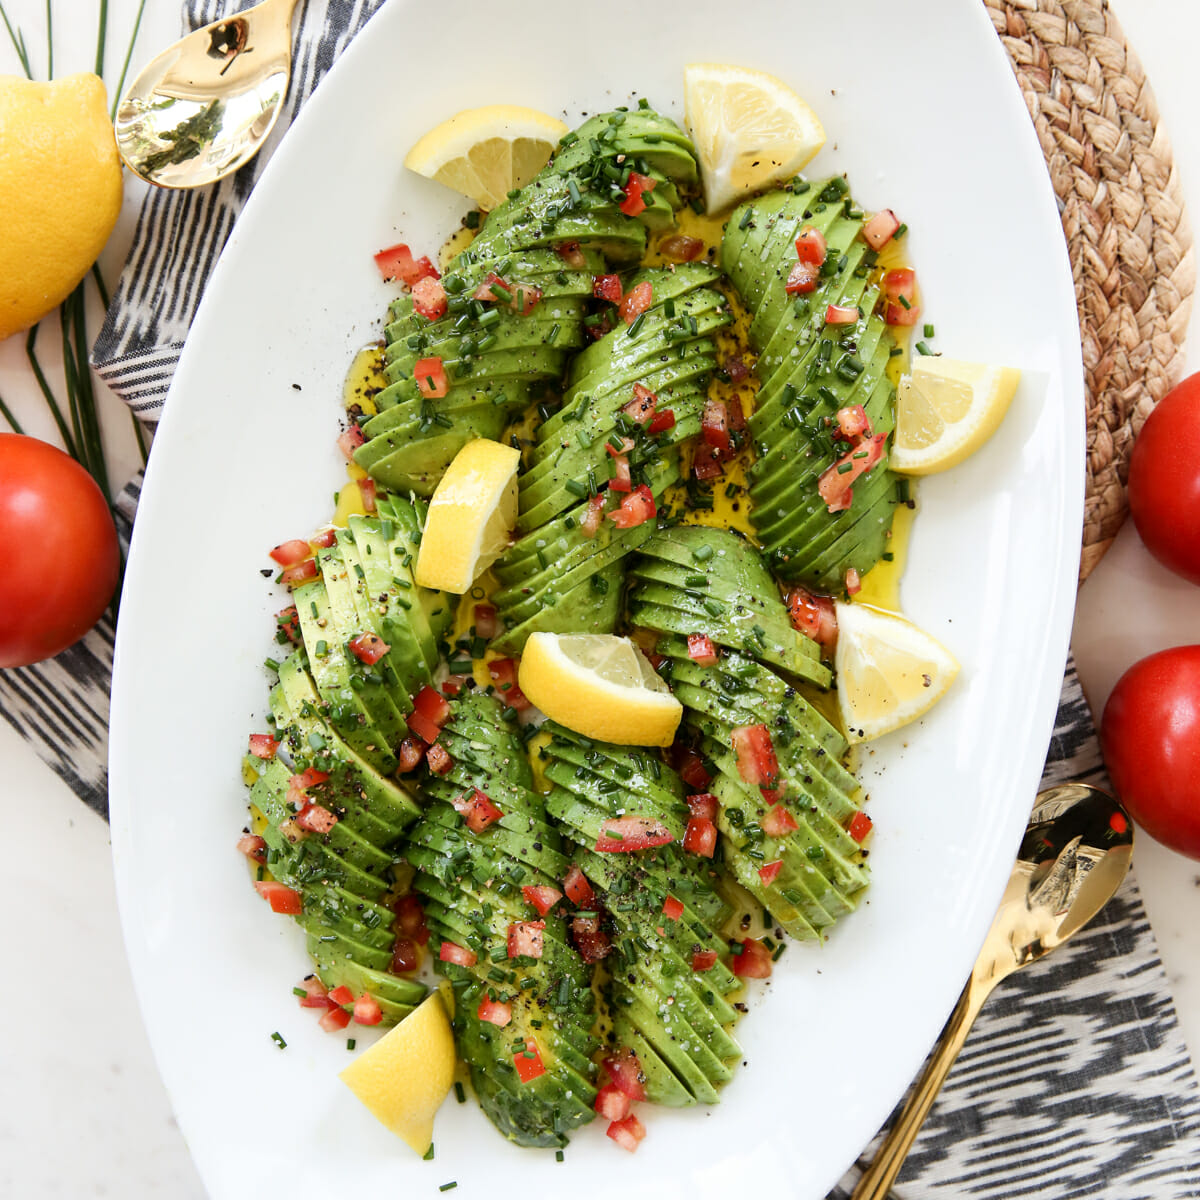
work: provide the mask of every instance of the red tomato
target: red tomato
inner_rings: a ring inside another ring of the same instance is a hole
[[[712,820],[701,817],[692,817],[688,820],[683,844],[684,849],[701,857],[711,858],[715,851],[717,839],[717,829]]]
[[[626,1048],[622,1049],[604,1059],[602,1065],[609,1075],[615,1087],[626,1095],[633,1101],[645,1101],[646,1095],[644,1087],[645,1077],[638,1058],[633,1050]]]
[[[290,915],[299,915],[303,910],[301,898],[299,893],[283,884],[271,881],[257,881],[254,885],[260,896],[267,900],[273,912]]]
[[[267,734],[250,734],[249,739],[249,753],[259,758],[266,760],[274,758],[280,742]]]
[[[526,1050],[517,1052],[513,1057],[516,1070],[521,1083],[527,1083],[546,1073],[537,1044],[533,1039],[526,1039]]]
[[[873,823],[866,813],[859,811],[854,814],[848,827],[849,835],[857,842],[862,843],[873,828]]]
[[[780,873],[783,865],[781,860],[776,860],[765,865],[759,869],[758,873],[764,886],[769,886],[773,883]]]
[[[364,632],[349,640],[348,647],[357,659],[367,665],[372,665],[379,661],[391,649],[390,645],[373,632]]]
[[[771,954],[760,941],[748,938],[743,941],[740,953],[734,955],[730,963],[735,975],[744,978],[769,978],[772,972],[772,963]]]
[[[896,234],[900,227],[900,222],[891,209],[884,209],[874,214],[864,225],[861,231],[863,238],[873,250],[878,251]]]
[[[688,656],[701,667],[711,667],[717,665],[719,661],[719,654],[712,640],[706,635],[697,633],[687,635]]]
[[[439,745],[431,744],[426,754],[427,765],[432,772],[439,775],[443,775],[449,772],[453,765],[453,761],[447,751]]]
[[[293,539],[275,546],[269,553],[270,557],[282,566],[287,567],[293,566],[312,556],[312,549],[308,540],[298,539]]]
[[[401,743],[398,753],[398,774],[408,773],[415,769],[424,757],[423,739],[415,737],[406,737]]]
[[[1128,489],[1131,514],[1140,537],[1150,553],[1171,570],[1194,583],[1200,583],[1200,374],[1193,374],[1174,388],[1152,411],[1135,442],[1130,462]]]
[[[589,882],[578,866],[572,865],[564,879],[564,891],[574,905],[587,909],[594,907],[596,900],[594,892]]]
[[[521,957],[541,958],[543,953],[545,920],[516,922],[510,923],[507,930],[507,951],[509,959]]]
[[[315,975],[309,975],[302,980],[300,986],[307,994],[299,1000],[301,1007],[325,1010],[329,1007],[327,999],[327,991],[320,979]]]
[[[414,377],[421,395],[427,399],[442,398],[449,392],[449,381],[441,358],[436,356],[419,359],[414,366]]]
[[[667,896],[662,907],[662,914],[672,921],[679,921],[683,915],[684,911],[684,905],[676,898],[672,896]]]
[[[622,319],[626,324],[632,324],[635,319],[649,308],[653,301],[653,294],[651,282],[646,281],[639,283],[627,294],[622,299],[619,306],[619,312]]]
[[[615,1121],[610,1124],[606,1132],[608,1136],[624,1149],[630,1152],[635,1152],[639,1143],[644,1139],[646,1132],[644,1127],[636,1115],[631,1114],[621,1121]]]
[[[711,969],[716,963],[718,956],[716,951],[694,951],[692,961],[692,968],[694,972],[700,973]]]
[[[1101,745],[1113,785],[1135,821],[1153,837],[1181,853],[1200,860],[1200,644],[1163,650],[1134,664],[1119,680],[1104,709],[1100,731]]]
[[[646,204],[643,198],[644,193],[652,191],[656,185],[656,181],[652,178],[635,172],[631,172],[625,188],[625,198],[619,206],[621,212],[630,216],[636,216],[645,210]]]
[[[608,955],[611,949],[610,940],[600,927],[600,918],[595,916],[591,917],[577,916],[571,922],[571,934],[575,947],[583,961],[590,963],[599,962]]]
[[[470,796],[460,796],[453,801],[453,806],[464,818],[465,822],[472,832],[481,833],[505,815],[491,800],[486,794],[478,789],[474,789]]]
[[[652,491],[647,485],[643,484],[638,486],[622,500],[619,508],[607,514],[609,519],[620,529],[632,528],[656,517],[656,505]]]
[[[739,774],[745,782],[762,787],[773,787],[778,779],[779,767],[769,729],[763,723],[752,726],[740,726],[733,729],[731,737],[732,746],[736,755]]]
[[[322,1016],[319,1022],[320,1027],[327,1032],[334,1033],[345,1029],[350,1024],[350,1013],[340,1007],[335,1007],[327,1010]]]
[[[593,297],[620,305],[623,293],[619,276],[615,274],[608,274],[593,277]]]
[[[491,659],[487,664],[490,677],[501,701],[518,712],[530,709],[531,703],[518,686],[520,658]]]
[[[0,434],[0,522],[8,548],[0,563],[0,668],[26,665],[56,655],[81,638],[102,615],[117,585],[120,561],[116,532],[106,499],[90,475],[64,452],[35,438],[14,434]]]
[[[421,316],[430,320],[436,320],[445,315],[448,307],[448,298],[444,288],[440,281],[432,277],[426,277],[414,284],[412,290],[413,309]]]
[[[474,952],[453,942],[443,941],[440,946],[439,957],[440,961],[448,962],[468,968],[476,964],[477,957]]]
[[[588,499],[586,514],[580,519],[580,529],[584,536],[590,538],[599,530],[604,514],[606,499],[606,494],[602,492]]]
[[[337,444],[347,459],[352,461],[355,450],[365,443],[366,439],[362,429],[356,424],[352,424],[337,438]]]
[[[857,307],[831,304],[826,307],[825,325],[834,325],[855,324],[859,318],[859,313]]]
[[[795,243],[798,261],[819,267],[823,264],[827,254],[827,247],[826,240],[821,232],[811,225],[805,225]]]
[[[280,581],[287,585],[299,584],[316,577],[318,573],[318,568],[315,559],[309,558],[304,561],[283,570],[280,574]]]
[[[850,508],[853,498],[852,486],[859,477],[867,472],[884,457],[884,447],[887,437],[887,433],[880,433],[856,445],[822,473],[818,481],[818,491],[831,514]]]
[[[414,258],[408,245],[401,243],[381,251],[373,257],[384,281],[389,281],[398,279],[411,287],[425,277],[440,278],[440,274],[428,257]]]
[[[780,806],[772,806],[764,816],[761,822],[762,829],[768,836],[778,838],[799,828],[798,824],[795,818],[787,809]]]
[[[673,235],[660,242],[658,248],[663,257],[674,262],[690,262],[700,257],[704,250],[704,243],[700,239],[686,235]]]
[[[543,885],[527,885],[522,887],[522,893],[525,899],[543,916],[547,914],[562,897],[562,892],[555,888]]]
[[[266,844],[263,838],[256,835],[246,834],[240,837],[236,845],[239,852],[243,853],[248,859],[260,865],[266,863]]]
[[[595,1111],[606,1119],[612,1121],[621,1121],[629,1115],[632,1102],[628,1096],[613,1084],[606,1084],[598,1090],[594,1106]]]
[[[381,1024],[383,1014],[379,1003],[367,993],[363,993],[354,1003],[353,1012],[353,1019],[358,1024],[366,1026]]]
[[[485,994],[481,999],[477,1011],[477,1015],[480,1020],[494,1025],[501,1028],[506,1027],[512,1020],[512,1008],[510,1003],[495,1001]]]
[[[687,796],[686,800],[691,816],[697,818],[703,818],[714,822],[717,817],[719,810],[719,803],[717,797],[711,793],[695,793]]]
[[[598,852],[629,852],[666,844],[674,840],[670,831],[658,821],[638,816],[606,817],[601,824],[594,849]]]
[[[793,265],[785,284],[785,292],[789,295],[797,295],[810,293],[816,289],[820,275],[820,268],[812,263],[801,261]]]

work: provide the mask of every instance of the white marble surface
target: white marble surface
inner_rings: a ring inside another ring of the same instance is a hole
[[[9,925],[0,992],[0,1024],[8,1031],[0,1046],[0,1196],[190,1200],[204,1195],[154,1066],[137,1008],[121,942],[109,862],[107,828],[25,746],[7,725],[0,722],[0,761],[4,769],[0,819],[8,837],[7,879],[23,919]],[[1200,641],[1200,592],[1156,565],[1129,526],[1081,592],[1074,634],[1081,678],[1097,709],[1123,670],[1140,656],[1165,646]],[[1113,0],[1153,83],[1193,216],[1200,213],[1200,84],[1193,48],[1200,42],[1200,6],[1193,0]],[[1200,1052],[1200,947],[1193,932],[1200,913],[1200,866],[1142,838],[1134,860],[1189,1044]],[[91,69],[94,59],[96,2],[54,0],[56,74]],[[20,337],[0,343],[0,393],[31,432],[53,441],[53,427],[28,377]],[[105,434],[113,479],[126,479],[140,461],[126,415],[118,400],[104,396]],[[176,0],[149,0],[134,59],[134,68],[177,35],[179,21]],[[45,74],[45,5],[42,0],[7,0],[7,12],[25,32],[37,75]],[[110,0],[106,76],[115,81],[136,12],[137,0]],[[102,260],[107,278],[115,279],[133,232],[141,189],[130,182],[121,220]],[[1193,319],[1188,368],[1200,371],[1199,319]],[[20,69],[0,30],[0,73]]]

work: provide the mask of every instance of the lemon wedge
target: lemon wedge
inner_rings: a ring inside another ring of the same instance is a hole
[[[860,604],[837,602],[838,639],[835,654],[839,706],[848,737],[853,743],[873,739],[911,722],[931,708],[944,695],[959,671],[959,663],[936,639],[902,617]]]
[[[709,213],[721,211],[749,194],[797,174],[817,153],[827,139],[822,124],[810,106],[780,80],[761,71],[726,64],[694,63],[685,67],[684,86],[686,120],[698,152]]]
[[[441,479],[431,499],[418,554],[415,577],[418,585],[463,595],[507,546],[518,515],[517,471],[521,453],[515,448],[487,439],[475,439],[460,450]]]
[[[936,473],[958,464],[981,447],[997,429],[1009,407],[1021,378],[1019,369],[950,359],[939,356],[922,356],[913,363],[911,373],[900,380],[896,404],[896,429],[889,464],[894,471],[916,475]]]
[[[0,340],[37,322],[66,299],[98,257],[120,213],[123,191],[121,168],[103,82],[94,74],[76,74],[44,83],[8,76],[0,76],[0,252]]]
[[[340,1078],[381,1123],[401,1138],[422,1156],[431,1146],[434,1116],[453,1084],[456,1058],[452,1030],[439,992],[432,992],[414,1011],[341,1071]]]
[[[410,150],[403,165],[423,176],[437,181],[473,199],[483,210],[491,210],[503,202],[508,192],[529,182],[547,163],[556,144],[569,129],[563,122],[531,108],[509,105],[493,105],[462,111],[425,134]]]
[[[682,706],[630,639],[611,635],[556,634],[541,632],[530,635],[520,662],[518,682],[523,694],[549,717],[581,735],[624,745],[670,746],[682,716]]]

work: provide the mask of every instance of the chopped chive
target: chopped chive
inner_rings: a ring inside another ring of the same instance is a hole
[[[933,351],[924,340],[922,340],[917,342],[916,347],[917,352],[924,356],[928,356],[933,355]]]
[[[931,338],[935,336],[935,326],[931,323],[926,323],[923,327],[923,333],[925,338]]]
[[[280,663],[272,658],[268,657],[264,660],[264,664],[267,669],[278,672],[280,668]]]
[[[694,550],[692,556],[695,561],[703,562],[712,557],[714,551],[711,545],[704,544]]]
[[[459,1081],[455,1081],[454,1088],[457,1102],[463,1105],[466,1101],[466,1095],[462,1083]]]
[[[564,1161],[564,1151],[561,1149],[557,1149],[555,1153],[556,1162],[560,1163]]]
[[[356,1038],[347,1038],[347,1051],[353,1051],[356,1047]]]
[[[439,1186],[439,1192],[444,1192],[455,1189],[458,1186],[456,1181],[451,1181]]]
[[[911,310],[911,304],[907,298],[903,295],[899,295],[897,298],[902,307],[906,310]]]
[[[844,462],[846,463],[839,463],[836,469],[838,474],[844,474],[853,470],[853,466],[852,463]]]
[[[895,232],[894,237],[901,237],[908,232],[908,227],[906,223],[901,223]]]
[[[628,337],[632,338],[636,338],[644,323],[645,315],[645,312],[639,313],[630,325],[628,329]]]
[[[279,1032],[273,1032],[270,1037],[280,1049],[286,1048],[287,1044],[285,1040]]]
[[[423,1161],[432,1161],[435,1156],[435,1148],[434,1143],[431,1142],[430,1146],[423,1156]]]
[[[296,986],[292,989],[294,995],[303,998],[307,997],[308,993],[304,988]]]

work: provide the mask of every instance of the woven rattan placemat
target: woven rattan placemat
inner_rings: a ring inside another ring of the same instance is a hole
[[[1133,440],[1152,407],[1183,373],[1183,345],[1196,281],[1193,240],[1169,143],[1142,66],[1104,0],[985,0],[985,5],[1011,60],[1047,162],[1069,247],[1080,322],[1087,402],[1087,479],[1081,579],[1087,576],[1111,543],[1127,512],[1125,485]]]

